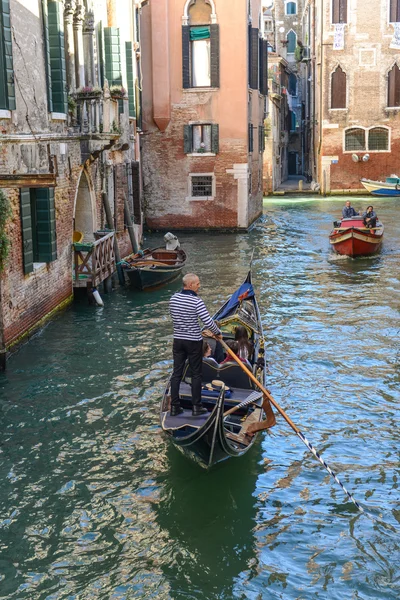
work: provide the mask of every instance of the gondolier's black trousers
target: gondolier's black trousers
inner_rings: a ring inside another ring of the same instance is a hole
[[[192,386],[192,402],[194,406],[201,404],[202,368],[202,354],[203,342],[178,339],[174,339],[173,346],[173,357],[174,363],[173,374],[171,378],[171,404],[179,407],[179,388],[186,360],[188,358],[191,371]]]

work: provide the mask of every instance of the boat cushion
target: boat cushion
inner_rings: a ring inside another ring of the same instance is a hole
[[[221,364],[216,363],[213,359],[205,358],[204,357],[202,365],[202,383],[210,383],[216,379],[222,380],[225,384],[231,388],[250,389],[254,389],[254,385],[246,373],[242,370],[240,366],[233,362],[229,362]],[[183,381],[185,381],[192,376],[190,366],[191,365],[187,364],[184,371],[183,377]]]

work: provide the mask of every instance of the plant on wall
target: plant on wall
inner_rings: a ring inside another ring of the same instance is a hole
[[[4,270],[9,253],[10,245],[10,241],[6,233],[6,225],[9,218],[11,217],[12,213],[10,202],[8,198],[2,190],[0,190],[0,273]]]

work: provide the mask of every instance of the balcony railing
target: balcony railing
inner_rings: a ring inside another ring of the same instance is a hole
[[[78,94],[75,96],[76,108],[76,116],[74,126],[83,135],[110,133],[115,135],[121,132],[119,109],[119,104],[117,99],[111,98],[109,94],[94,95],[86,94]]]
[[[114,247],[114,232],[110,232],[94,242],[86,243],[74,243],[74,287],[87,287],[87,283],[91,283],[92,287],[96,287],[107,278],[111,276],[116,270],[116,265]]]

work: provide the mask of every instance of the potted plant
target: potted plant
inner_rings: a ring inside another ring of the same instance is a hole
[[[119,98],[124,98],[127,94],[126,89],[121,85],[113,85],[108,89],[110,89],[110,93],[111,97],[121,99]]]
[[[82,87],[77,89],[76,94],[77,97],[84,98],[95,98],[100,97],[102,93],[102,89],[98,86],[84,86]]]

